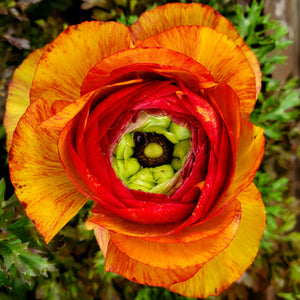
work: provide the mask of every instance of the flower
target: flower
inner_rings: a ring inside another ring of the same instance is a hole
[[[87,22],[67,28],[51,43],[31,54],[15,72],[9,91],[5,121],[11,178],[17,196],[30,218],[48,243],[90,198],[96,203],[86,224],[88,229],[93,229],[100,247],[106,259],[105,270],[120,274],[129,279],[144,284],[165,287],[172,291],[188,296],[204,297],[218,294],[239,278],[254,260],[265,225],[265,212],[259,191],[252,182],[263,156],[264,148],[263,130],[250,122],[249,118],[260,90],[261,74],[257,59],[228,20],[210,7],[200,4],[176,4],[162,6],[146,12],[130,28],[115,22]]]

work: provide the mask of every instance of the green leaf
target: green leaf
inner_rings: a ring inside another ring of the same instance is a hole
[[[9,277],[3,272],[0,269],[0,289],[3,285],[4,286],[8,287],[11,286],[11,281]]]
[[[290,277],[292,281],[296,283],[300,283],[300,262],[293,262],[290,267],[290,273],[291,273]]]
[[[4,195],[5,197],[5,193],[6,187],[5,180],[3,179],[1,179],[0,182],[0,200],[1,202],[5,200]]]
[[[27,242],[31,240],[31,234],[29,230],[31,228],[33,228],[33,224],[28,218],[25,214],[24,216],[23,216],[15,222],[7,226],[7,231],[19,238],[22,242]]]
[[[21,277],[27,282],[31,282],[33,276],[47,276],[47,272],[50,272],[55,270],[54,266],[46,259],[39,256],[39,252],[35,249],[28,248],[28,243],[23,243],[19,240],[14,238],[8,238],[6,242],[0,241],[0,253],[4,259],[4,263],[6,270],[10,270],[14,266]]]

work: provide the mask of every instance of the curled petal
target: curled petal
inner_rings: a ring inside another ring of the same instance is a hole
[[[131,258],[147,265],[164,269],[175,268],[183,268],[204,263],[211,259],[221,251],[226,248],[235,235],[239,225],[240,214],[236,214],[235,217],[229,225],[223,230],[215,234],[199,240],[194,240],[189,242],[169,243],[161,243],[148,241],[140,238],[126,236],[116,233],[111,232],[111,240],[122,252],[127,254]],[[158,252],[161,255],[157,255]]]
[[[81,89],[81,93],[83,94],[88,92],[113,81],[118,82],[125,80],[127,80],[131,73],[137,77],[135,78],[142,78],[145,80],[154,80],[158,75],[174,78],[178,78],[188,86],[193,84],[193,82],[197,81],[194,85],[197,89],[211,87],[216,85],[209,71],[202,65],[193,59],[181,53],[167,49],[159,48],[136,48],[115,53],[101,61],[92,68],[84,80]]]
[[[90,227],[90,229],[87,225],[87,229],[89,230],[94,229],[94,233],[99,246],[104,257],[106,257],[108,245],[109,244],[110,236],[109,231],[99,226],[95,228],[94,227]]]
[[[54,130],[50,131],[38,126],[38,125],[53,114],[47,104],[44,100],[37,100],[29,106],[26,112],[22,117],[15,131],[9,156],[9,160],[11,179],[14,186],[16,195],[24,207],[27,215],[33,222],[48,244],[53,237],[79,210],[88,199],[76,190],[66,175],[62,167],[59,159],[57,150],[58,132]]]
[[[240,193],[237,198],[241,202],[242,208],[242,214],[239,228],[236,235],[227,248],[205,264],[193,278],[176,284],[168,288],[172,291],[190,297],[199,297],[204,298],[210,295],[218,295],[231,284],[240,278],[243,273],[252,263],[257,253],[261,238],[265,228],[266,219],[264,206],[259,192],[253,183]]]
[[[4,124],[6,131],[7,136],[6,143],[7,150],[9,150],[11,143],[14,131],[20,118],[25,112],[27,108],[30,104],[30,91],[34,74],[36,70],[39,60],[45,49],[43,48],[35,51],[31,53],[15,71],[13,78],[8,90],[8,96],[6,104],[6,111],[4,120]]]
[[[114,244],[115,243],[110,242],[108,246],[107,254],[105,264],[105,270],[111,272],[119,274],[133,281],[143,284],[154,286],[161,286],[166,287],[178,282],[186,280],[190,278],[196,274],[200,267],[200,265],[196,265],[186,268],[164,269],[157,267],[153,267],[133,259],[118,249]]]
[[[217,12],[217,11],[206,5],[193,3],[189,4],[177,3],[172,3],[149,10],[142,14],[137,21],[131,25],[130,30],[133,41],[138,44],[143,40],[167,30],[173,27],[184,25],[198,25],[211,28],[218,32],[225,34],[234,41],[236,45],[240,47],[244,53],[255,75],[256,91],[256,97],[257,97],[261,87],[261,83],[262,75],[258,61],[254,53],[248,47],[230,21]]]
[[[232,201],[217,217],[204,220],[201,224],[187,227],[177,234],[173,234],[179,225],[178,223],[166,224],[163,226],[160,224],[140,224],[133,222],[131,222],[119,217],[98,205],[92,210],[93,214],[87,221],[90,227],[103,227],[113,232],[133,237],[139,237],[149,241],[169,243],[189,242],[195,240],[199,240],[215,234],[225,229],[237,216],[240,212],[239,209],[239,205],[236,201]]]
[[[128,28],[120,23],[110,22],[105,23],[99,22],[85,22],[79,25],[75,25],[68,28],[64,31],[51,43],[41,57],[37,70],[35,74],[31,91],[31,101],[40,98],[46,99],[49,105],[58,100],[62,100],[73,101],[80,97],[80,87],[88,72],[97,62],[115,52],[129,48],[131,43]]]
[[[181,26],[173,28],[151,37],[141,42],[141,47],[162,47],[183,53],[187,56],[192,58],[197,61],[210,71],[215,81],[220,83],[225,82],[235,91],[240,100],[240,108],[242,117],[248,118],[254,107],[256,100],[256,94],[255,77],[252,69],[242,50],[226,35],[218,32],[206,27],[196,26]]]
[[[256,172],[259,167],[263,157],[264,153],[264,148],[265,140],[263,135],[264,131],[263,129],[254,125],[248,121],[241,119],[241,131],[238,154],[237,153],[236,166],[235,173],[231,184],[225,194],[223,198],[218,204],[212,211],[214,212],[233,199],[238,194],[244,189],[248,187],[253,181]]]

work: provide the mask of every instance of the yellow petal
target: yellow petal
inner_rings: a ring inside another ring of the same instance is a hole
[[[51,111],[47,104],[42,100],[38,100],[31,104],[26,112],[22,117],[19,122],[13,137],[12,146],[9,155],[9,163],[12,182],[15,188],[15,192],[18,198],[24,207],[27,215],[33,222],[48,244],[53,237],[79,210],[88,199],[77,191],[69,180],[64,171],[59,160],[57,146],[58,136],[58,132],[54,130],[49,131],[37,125],[52,115]]]
[[[84,23],[70,27],[61,33],[48,47],[42,56],[35,75],[31,91],[31,101],[41,98],[46,99],[49,105],[58,100],[64,100],[73,101],[80,97],[80,88],[83,80],[90,69],[98,62],[104,58],[115,52],[129,48],[130,44],[130,38],[128,28],[120,23],[110,22],[105,23],[99,22],[84,22]]]
[[[256,89],[256,97],[261,89],[261,81],[262,75],[258,61],[254,53],[249,48],[240,36],[238,32],[230,22],[229,20],[207,5],[192,3],[193,4],[172,3],[149,10],[142,14],[136,23],[131,25],[130,29],[133,40],[138,43],[140,41],[174,27],[184,25],[199,25],[211,28],[221,33],[225,34],[233,40],[237,46],[241,48],[248,60],[255,75]]]
[[[12,81],[9,86],[8,93],[6,105],[6,111],[4,119],[4,124],[6,131],[7,138],[6,143],[7,151],[10,148],[13,134],[18,122],[21,117],[25,112],[27,108],[30,104],[30,90],[35,71],[38,63],[41,56],[44,51],[44,48],[37,50],[30,54],[16,70],[13,76]]]
[[[204,298],[210,295],[217,295],[227,288],[235,281],[239,279],[243,273],[252,263],[257,253],[261,238],[265,228],[265,211],[261,196],[254,184],[253,184],[239,194],[238,199],[241,203],[242,207],[242,216],[238,231],[236,235],[227,248],[203,266],[195,276],[188,280],[174,285],[168,288],[174,292],[179,293],[188,297],[197,297]]]
[[[248,118],[254,107],[256,100],[256,94],[255,77],[250,65],[243,52],[227,35],[217,32],[210,28],[198,26],[179,26],[150,37],[141,43],[140,47],[162,47],[183,53],[197,61],[205,67],[212,75],[216,82],[227,83],[235,92],[240,100],[240,107],[242,117]]]

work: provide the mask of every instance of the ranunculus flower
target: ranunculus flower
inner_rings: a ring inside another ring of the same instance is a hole
[[[210,7],[199,4],[177,4],[163,6],[146,12],[130,28],[115,22],[87,22],[67,28],[51,43],[31,54],[15,72],[9,91],[5,121],[11,178],[15,191],[27,214],[47,242],[73,217],[88,199],[94,200],[95,206],[87,223],[88,229],[94,229],[97,240],[106,259],[105,269],[122,275],[131,280],[144,284],[165,287],[182,295],[202,297],[218,294],[239,278],[254,260],[265,226],[265,210],[260,194],[252,181],[262,159],[264,148],[263,130],[249,122],[249,117],[260,89],[261,74],[257,60],[230,22]]]

